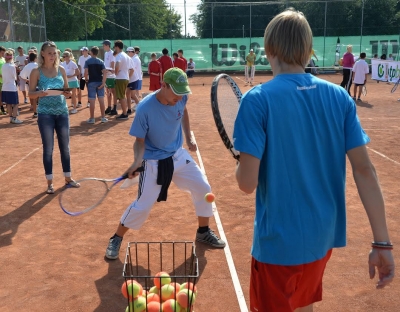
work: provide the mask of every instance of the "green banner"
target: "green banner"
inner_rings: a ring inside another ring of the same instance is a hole
[[[245,63],[245,57],[251,48],[256,53],[256,70],[267,70],[271,68],[265,55],[263,38],[229,38],[207,39],[185,39],[163,40],[124,40],[125,47],[134,46],[139,46],[141,50],[140,57],[142,62],[143,70],[147,71],[147,67],[149,62],[151,53],[155,53],[160,57],[162,48],[167,48],[171,54],[179,49],[183,49],[185,58],[192,58],[196,64],[196,70],[209,71],[233,71],[242,70]],[[363,36],[362,39],[358,36],[340,37],[338,45],[338,37],[315,37],[313,43],[313,48],[318,59],[316,65],[320,67],[329,67],[337,65],[338,58],[343,56],[346,51],[346,46],[350,44],[353,45],[353,55],[358,56],[360,52],[367,52],[367,58],[372,58],[374,54],[393,54],[394,61],[399,59],[398,52],[399,36],[387,35],[389,36],[380,35],[382,36]],[[75,58],[79,57],[79,49],[84,46],[90,47],[95,45],[101,47],[101,40],[95,41],[56,42],[58,48],[62,51],[66,48],[72,48]],[[3,42],[3,46],[15,48],[22,45],[26,50],[33,45],[40,48],[41,43]]]

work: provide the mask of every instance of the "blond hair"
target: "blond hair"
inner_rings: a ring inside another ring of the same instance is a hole
[[[351,53],[352,51],[353,46],[351,45],[347,45],[347,52]]]
[[[38,66],[41,67],[43,66],[45,61],[42,55],[42,52],[48,47],[54,47],[56,50],[57,53],[57,47],[55,43],[51,41],[47,41],[43,43],[39,53],[38,56]],[[60,60],[58,56],[57,56],[53,65],[56,69],[57,67],[58,69]]]
[[[303,13],[296,11],[291,7],[273,18],[266,28],[264,38],[264,45],[266,56],[270,55],[276,57],[281,61],[285,63],[305,67],[309,60],[312,49],[312,31]]]
[[[14,53],[12,49],[7,49],[5,52],[4,57],[7,63],[13,63],[13,57]]]

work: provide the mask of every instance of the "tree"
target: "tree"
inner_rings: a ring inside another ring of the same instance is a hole
[[[304,13],[307,18],[315,36],[359,36],[361,32],[361,24],[363,0],[318,2],[295,0],[286,0],[279,3],[275,0],[268,0],[263,3],[257,2],[250,4],[251,0],[218,0],[218,4],[206,0],[202,0],[198,7],[198,13],[191,15],[189,20],[196,25],[197,35],[203,38],[210,38],[213,34],[213,38],[228,37],[262,37],[269,21],[277,14],[289,6]],[[400,9],[400,0],[364,0],[363,35],[387,35],[399,33]],[[326,24],[325,28],[325,7],[327,9]],[[224,5],[220,2],[230,2]],[[237,4],[233,2],[240,2],[243,4]]]
[[[107,16],[106,18],[128,29],[128,30],[104,20],[102,27],[96,30],[93,34],[89,36],[89,39],[158,39],[181,38],[181,29],[182,27],[181,16],[168,6],[165,0],[112,0],[107,2],[105,9]]]
[[[45,10],[47,34],[48,40],[59,41],[73,41],[86,38],[86,33],[90,35],[98,28],[102,27],[104,18],[106,17],[106,13],[104,9],[105,5],[105,0],[45,0]],[[94,5],[92,6],[84,6],[86,5]]]

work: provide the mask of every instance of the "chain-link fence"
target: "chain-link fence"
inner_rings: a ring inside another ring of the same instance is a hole
[[[41,42],[46,40],[46,25],[43,2],[35,0],[0,0],[0,37],[2,42],[17,42],[27,44],[37,42]]]
[[[26,42],[38,43],[47,39],[56,41],[60,49],[72,48],[79,57],[79,49],[83,46],[100,45],[104,39],[114,40],[123,39],[125,46],[140,45],[142,62],[145,67],[152,52],[161,53],[162,48],[168,48],[171,54],[178,49],[183,49],[186,57],[195,60],[197,70],[236,70],[243,67],[246,54],[252,47],[257,57],[256,64],[258,69],[269,69],[269,64],[264,52],[263,37],[266,26],[275,15],[290,7],[303,12],[308,19],[314,35],[313,43],[318,67],[337,66],[339,59],[345,51],[347,45],[353,45],[353,53],[356,55],[363,51],[370,59],[376,54],[399,59],[398,46],[400,39],[400,13],[400,5],[394,0],[288,0],[260,2],[216,1],[201,1],[197,8],[191,1],[177,0],[171,5],[162,0],[139,0],[134,3],[120,4],[87,4],[73,5],[67,0],[0,0],[0,34],[7,45],[15,48],[21,41]],[[194,24],[196,35],[186,26]]]

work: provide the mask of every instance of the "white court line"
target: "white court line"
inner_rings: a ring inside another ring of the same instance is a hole
[[[381,156],[386,159],[391,161],[398,165],[400,165],[400,163],[394,160],[379,152],[367,146],[367,150],[368,149],[377,154]]]
[[[212,203],[214,216],[216,223],[220,236],[220,238],[226,242],[226,245],[224,249],[225,254],[235,290],[241,312],[248,312],[248,310],[244,296],[239,279],[237,273],[232,256],[228,242],[225,234],[223,228],[221,220],[219,216],[215,202]],[[198,146],[197,147],[197,156],[200,167],[208,180],[204,166]],[[196,141],[193,131],[191,131],[192,138]]]
[[[6,173],[12,169],[28,157],[40,148],[36,148],[32,150],[32,151],[22,158],[17,162],[11,166],[1,173],[0,172],[0,177],[4,175]]]

